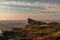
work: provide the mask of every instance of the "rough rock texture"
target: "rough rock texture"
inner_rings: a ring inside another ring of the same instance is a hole
[[[28,24],[25,26],[25,28],[21,28],[19,29],[19,28],[17,29],[17,28],[15,28],[11,32],[8,32],[7,33],[5,32],[5,34],[8,34],[7,36],[5,36],[6,37],[6,39],[9,39],[9,37],[12,38],[12,36],[13,36],[13,39],[18,39],[18,40],[60,40],[60,29],[59,28],[60,25],[59,25],[60,23],[51,22],[51,23],[45,23],[46,22],[36,21],[32,19],[28,19]],[[11,34],[11,33],[13,33]],[[13,35],[11,36],[11,35]],[[14,33],[14,34],[13,34]]]

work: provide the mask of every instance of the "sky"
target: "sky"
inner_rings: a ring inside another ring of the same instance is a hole
[[[29,18],[39,20],[60,20],[60,0],[0,0],[0,20],[25,20]]]

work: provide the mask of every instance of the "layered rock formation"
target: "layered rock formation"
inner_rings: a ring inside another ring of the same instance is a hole
[[[42,24],[47,24],[45,22],[37,21],[34,20],[29,18],[28,20],[28,24],[34,25],[35,24],[39,25]]]
[[[56,38],[60,37],[60,29],[58,29],[58,24],[60,26],[59,23],[53,23],[53,22],[52,23],[45,23],[46,22],[36,21],[32,19],[28,19],[28,24],[25,26],[25,28],[19,28],[17,29],[17,28],[13,28],[13,30],[11,31],[11,33],[10,32],[8,32],[8,35],[6,36],[6,38],[8,40],[9,39],[9,36],[12,39],[13,38],[13,39],[18,39],[18,40],[56,40]],[[57,39],[57,40],[60,40],[60,39]],[[5,32],[6,35],[7,33]],[[58,29],[58,30],[57,29]],[[11,33],[12,33],[12,34]],[[14,33],[14,34],[13,33]],[[10,34],[11,34],[11,35]],[[13,34],[13,35],[12,34]],[[12,36],[11,35],[12,35]],[[12,37],[13,36],[13,37]]]

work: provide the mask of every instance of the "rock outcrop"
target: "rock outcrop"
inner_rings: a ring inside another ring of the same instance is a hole
[[[29,18],[28,20],[28,24],[34,25],[35,24],[39,25],[43,24],[47,24],[45,22],[37,21],[34,20]]]
[[[11,32],[7,32],[3,34],[7,34],[8,33],[8,35],[4,37],[7,37],[7,40],[10,40],[8,39],[9,37],[12,38],[12,36],[11,35],[13,35],[13,39],[19,39],[19,40],[57,40],[57,39],[60,40],[60,30],[57,30],[57,26],[59,25],[57,23],[53,23],[53,22],[52,23],[49,23],[48,24],[44,22],[41,22],[41,21],[36,21],[32,19],[28,19],[28,23],[27,26],[25,26],[25,28],[20,28],[20,29],[18,28],[18,29],[14,29]],[[56,25],[57,24],[57,25]],[[14,33],[14,34],[13,34]]]

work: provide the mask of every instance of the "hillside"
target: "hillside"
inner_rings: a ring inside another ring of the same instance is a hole
[[[26,28],[13,28],[13,30],[11,31],[5,31],[3,35],[5,34],[5,38],[8,40],[12,39],[13,40],[60,40],[60,23],[55,22],[47,23],[39,21],[36,21],[32,19],[28,19],[28,24],[24,27]]]

